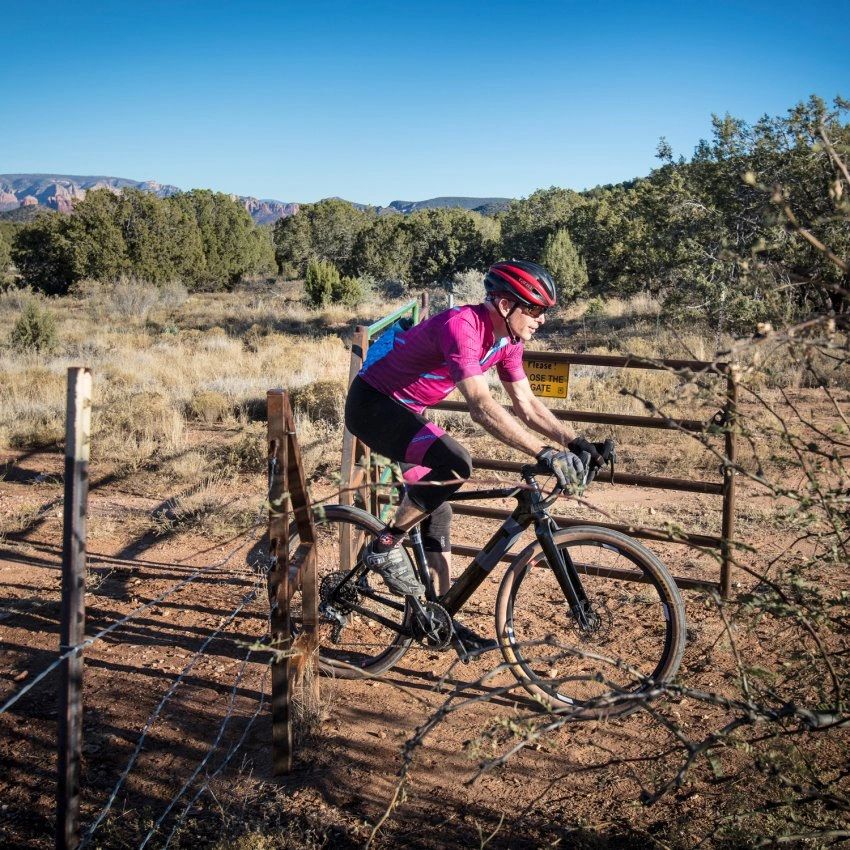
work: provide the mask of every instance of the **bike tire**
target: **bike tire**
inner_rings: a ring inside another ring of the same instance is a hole
[[[351,612],[348,624],[341,629],[338,642],[332,640],[334,622],[323,614],[322,583],[327,576],[341,571],[340,542],[346,532],[350,534],[353,555],[352,566],[367,542],[385,526],[373,516],[357,507],[342,505],[314,507],[313,516],[316,533],[316,564],[319,593],[319,666],[323,674],[340,678],[359,678],[377,675],[391,668],[406,652],[413,640],[397,631],[355,612]],[[384,586],[381,577],[368,570],[360,580],[375,595],[372,599],[358,592],[358,604],[392,621],[398,629],[408,628],[412,616],[411,606],[404,598],[391,595]],[[300,540],[294,523],[290,530],[290,552],[294,552]],[[302,628],[300,611],[293,611],[293,627],[296,631]]]
[[[591,656],[618,659],[655,683],[671,681],[678,670],[686,643],[685,603],[670,573],[654,553],[625,534],[598,526],[579,526],[556,531],[553,535],[557,548],[567,550],[576,566],[589,599],[601,616],[599,629],[591,635],[580,635],[561,587],[536,541],[515,558],[502,580],[496,603],[496,629],[502,652],[518,682],[547,709],[566,712],[578,720],[623,715],[639,707],[635,696],[650,688],[626,668]]]

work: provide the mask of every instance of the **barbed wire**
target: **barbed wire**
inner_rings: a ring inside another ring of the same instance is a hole
[[[231,613],[214,631],[210,633],[173,682],[152,713],[145,724],[131,756],[104,806],[91,826],[81,840],[80,849],[86,846],[111,808],[120,790],[136,762],[148,733],[158,718],[166,704],[205,653],[207,647],[238,615],[249,603],[255,599],[260,589],[259,575],[254,586],[240,601],[236,608]]]
[[[218,768],[210,774],[191,799],[186,805],[182,814],[172,828],[172,829],[162,850],[166,850],[180,825],[184,822],[192,807],[203,792],[208,788],[210,783],[227,765],[242,745],[248,733],[265,705],[265,685],[268,671],[268,667],[261,683],[260,699],[257,707],[245,727],[239,739],[230,749]]]
[[[180,789],[173,797],[149,831],[139,846],[139,850],[143,850],[151,838],[159,829],[174,806],[187,790],[218,747],[226,728],[235,709],[238,687],[248,668],[248,662],[254,650],[254,646],[249,646],[246,654],[242,661],[230,693],[226,713],[219,727],[218,734],[206,754]]]
[[[200,795],[208,788],[211,781],[225,768],[232,758],[239,750],[244,742],[247,735],[263,708],[266,700],[265,687],[271,662],[269,662],[263,674],[260,686],[260,697],[257,707],[243,730],[238,740],[231,747],[220,764],[206,779],[196,792],[192,799],[188,801],[182,813],[173,826],[162,850],[166,850],[180,825],[182,825]]]
[[[181,581],[173,585],[151,600],[138,606],[130,612],[90,637],[63,652],[46,668],[0,706],[0,714],[3,714],[73,654],[93,645],[146,610],[150,609],[182,589],[196,579],[227,564],[250,540],[243,541],[221,560],[205,567],[201,567]],[[260,523],[258,521],[243,533],[256,530]]]

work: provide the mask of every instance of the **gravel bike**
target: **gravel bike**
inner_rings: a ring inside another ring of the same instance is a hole
[[[522,466],[520,486],[455,493],[450,501],[514,497],[518,504],[443,597],[435,594],[418,526],[409,532],[405,548],[426,591],[424,599],[390,596],[379,576],[367,569],[360,556],[366,543],[384,527],[378,519],[358,507],[335,505],[315,508],[317,566],[320,600],[320,662],[323,672],[346,678],[387,672],[415,644],[433,651],[453,648],[464,661],[472,655],[453,632],[452,620],[531,525],[536,538],[511,560],[498,591],[495,606],[496,637],[509,669],[526,690],[551,708],[572,708],[579,717],[590,699],[598,702],[586,709],[586,716],[613,715],[633,709],[635,700],[616,698],[671,679],[677,672],[685,646],[686,630],[683,600],[671,575],[655,554],[625,534],[599,526],[585,525],[559,529],[548,511],[562,491],[558,486],[546,496],[536,478],[546,470],[534,464]],[[603,454],[613,464],[613,443],[607,440]],[[614,694],[601,712],[598,700]],[[592,481],[596,470],[590,470],[584,485]]]

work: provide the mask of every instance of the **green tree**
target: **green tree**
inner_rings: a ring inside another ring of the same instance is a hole
[[[405,220],[404,227],[409,232],[412,249],[410,269],[411,281],[416,285],[423,286],[438,281],[448,280],[458,271],[486,266],[493,258],[498,244],[491,237],[499,232],[484,221],[484,217],[477,213],[458,208],[421,210],[413,213]]]
[[[11,251],[13,261],[21,273],[24,282],[39,291],[49,294],[64,294],[76,280],[74,265],[75,254],[73,244],[68,235],[69,219],[57,213],[44,213],[17,232]]]
[[[555,279],[560,303],[569,302],[577,298],[586,290],[588,281],[587,267],[574,245],[567,230],[563,228],[557,231],[547,239],[544,249],[542,260],[543,264]]]
[[[206,258],[203,241],[192,201],[183,193],[178,193],[167,198],[163,201],[168,223],[168,243],[170,254],[169,264],[173,267],[174,278],[183,282],[191,289],[199,289],[206,279]]]
[[[258,267],[258,242],[254,235],[255,225],[246,209],[235,199],[228,195],[207,190],[193,190],[185,194],[186,201],[192,209],[199,229],[205,262],[200,284],[205,288],[230,288],[246,274],[263,273],[266,269]]]
[[[104,188],[88,192],[84,199],[75,203],[73,214],[66,219],[67,237],[73,247],[73,277],[75,281],[87,277],[99,280],[114,280],[131,268],[121,216],[122,197]]]
[[[582,196],[571,190],[553,187],[539,190],[527,198],[513,201],[501,218],[502,255],[505,257],[540,262],[547,239],[557,230],[567,226],[573,210],[583,203]]]
[[[303,205],[295,215],[281,219],[275,224],[274,235],[277,260],[280,268],[289,263],[302,273],[311,259],[321,259],[332,263],[342,269],[350,270],[353,249],[359,233],[375,220],[374,210],[361,210],[348,202],[338,199],[326,199],[317,203]]]
[[[334,291],[339,292],[341,287],[341,278],[338,270],[332,263],[321,260],[313,259],[308,264],[305,282],[305,292],[312,305],[323,308],[332,302]]]
[[[352,249],[351,265],[356,274],[369,275],[379,280],[410,281],[414,251],[412,234],[403,215],[392,214],[379,217],[368,227],[360,231]]]

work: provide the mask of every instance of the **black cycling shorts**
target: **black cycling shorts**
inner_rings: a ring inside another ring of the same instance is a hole
[[[409,483],[408,492],[412,501],[423,510],[431,513],[464,483],[472,473],[471,459],[467,450],[433,423],[370,386],[358,375],[351,385],[346,402],[345,423],[349,431],[377,453],[399,463],[409,465],[404,476]],[[456,482],[432,484],[428,482]]]

